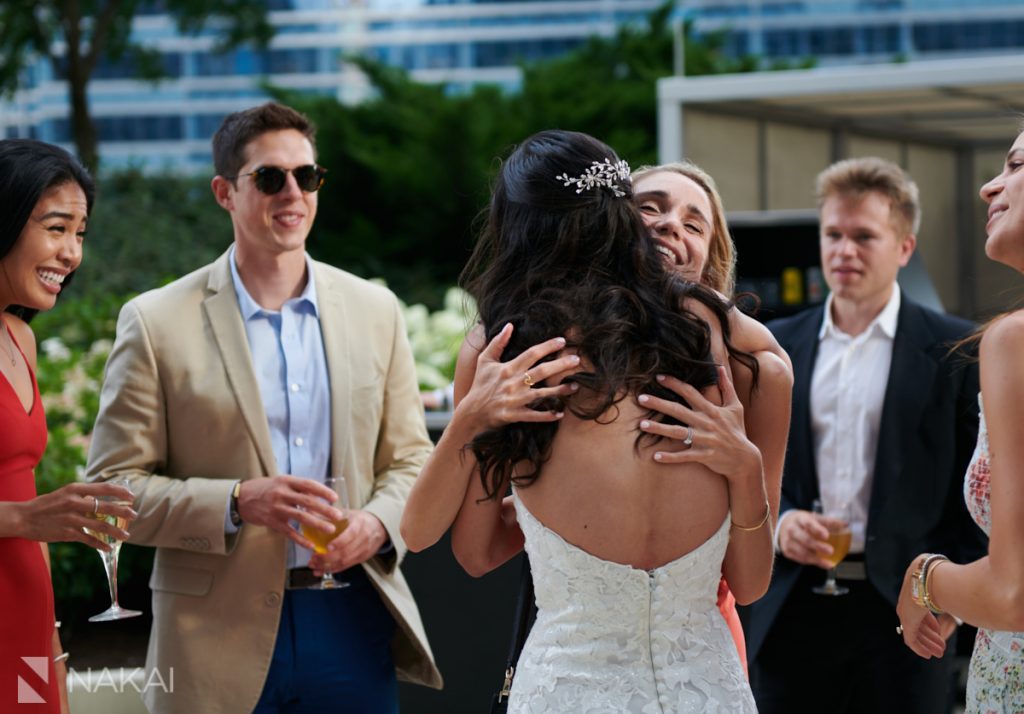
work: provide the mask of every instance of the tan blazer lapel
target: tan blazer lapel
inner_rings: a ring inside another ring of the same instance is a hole
[[[256,448],[261,464],[266,475],[277,475],[277,469],[267,422],[250,356],[247,338],[231,276],[228,253],[224,253],[213,265],[207,287],[210,293],[203,301],[203,308],[208,319],[241,414]]]
[[[320,309],[320,322],[331,392],[331,430],[332,434],[331,455],[332,473],[347,476],[346,485],[351,506],[358,508],[361,504],[355,501],[359,490],[350,475],[343,472],[347,459],[352,427],[351,412],[352,407],[351,400],[352,390],[351,377],[350,336],[347,329],[346,308],[340,290],[333,285],[329,275],[314,262],[314,277],[316,281],[317,297]]]

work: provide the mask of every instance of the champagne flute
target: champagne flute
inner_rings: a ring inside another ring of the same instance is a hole
[[[117,567],[119,553],[122,543],[118,538],[96,530],[86,528],[86,533],[112,547],[110,551],[97,550],[103,562],[107,578],[111,601],[110,607],[103,612],[88,618],[90,622],[110,621],[140,616],[143,612],[121,608],[118,602],[117,583]],[[123,530],[127,529],[128,519],[102,512],[103,503],[129,507],[133,505],[132,501],[126,501],[114,496],[98,496],[96,510],[88,515],[92,518],[113,525]],[[129,489],[128,479],[119,479],[111,482]]]
[[[329,544],[347,528],[349,507],[345,479],[341,476],[325,479],[325,485],[336,493],[338,497],[335,503],[345,516],[340,520],[334,523],[336,529],[331,533],[327,533],[315,527],[300,523],[300,530],[303,536],[314,543],[314,552],[322,555],[327,553]],[[320,582],[307,588],[318,590],[343,588],[349,586],[348,582],[336,580],[332,573],[325,570]]]
[[[820,501],[815,499],[813,506],[814,513],[825,516],[828,520],[820,522],[830,531],[826,541],[834,549],[830,556],[820,556],[829,562],[830,566],[825,583],[811,589],[815,594],[830,596],[840,596],[849,593],[848,587],[838,585],[836,581],[836,567],[846,556],[849,550],[852,536],[849,524],[850,520],[850,508],[848,504],[825,511]]]

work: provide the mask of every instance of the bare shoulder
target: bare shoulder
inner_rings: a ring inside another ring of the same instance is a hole
[[[1008,356],[1015,360],[1024,352],[1024,310],[1019,310],[996,319],[985,331],[981,341],[980,350],[981,359],[986,362],[995,359],[999,359],[1004,355]]]
[[[1024,399],[1024,370],[1020,366],[1020,355],[1024,353],[1024,311],[1018,311],[998,318],[985,329],[980,346],[980,356],[981,390],[984,396],[984,407],[986,420],[989,426],[990,436],[993,440],[1007,437],[1002,426],[1019,423],[1020,405]]]
[[[787,393],[791,390],[794,382],[793,369],[786,354],[783,350],[781,356],[769,350],[763,350],[753,353],[758,363],[758,374],[761,391],[768,392],[776,390],[783,390]]]
[[[9,327],[22,351],[25,355],[34,371],[37,361],[37,347],[35,337],[31,328],[26,322],[12,314],[4,312],[3,316],[3,320]]]
[[[720,325],[718,319],[712,310],[700,300],[690,297],[684,300],[683,305],[686,310],[696,315],[703,320],[709,323],[713,330],[718,330]]]
[[[692,313],[709,325],[711,332],[713,357],[716,362],[725,363],[727,359],[727,353],[719,319],[709,307],[699,300],[690,298],[683,303],[686,310]]]
[[[755,354],[762,353],[771,353],[791,371],[791,363],[788,355],[771,332],[764,324],[745,314],[735,307],[729,310],[730,339],[734,347],[742,351]]]

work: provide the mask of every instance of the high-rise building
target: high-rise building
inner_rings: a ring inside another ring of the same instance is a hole
[[[446,83],[455,91],[481,81],[513,88],[520,82],[520,63],[560,56],[594,35],[610,36],[621,24],[642,22],[663,0],[267,0],[276,34],[267,50],[241,49],[221,54],[213,53],[218,34],[215,22],[198,36],[181,36],[171,17],[152,9],[133,18],[133,39],[160,53],[165,78],[156,84],[135,79],[137,69],[128,62],[99,64],[89,88],[90,107],[98,128],[105,168],[136,164],[147,168],[202,169],[210,164],[209,138],[226,113],[247,107],[265,98],[265,82],[355,102],[367,94],[366,80],[346,59],[353,55],[367,56],[407,70],[417,81]],[[993,0],[687,0],[679,3],[676,16],[692,21],[696,35],[721,32],[730,55],[757,54],[767,62],[813,57],[820,65],[1020,50],[1024,45],[1024,1]],[[0,137],[29,136],[67,145],[71,142],[66,87],[47,61],[39,60],[26,71],[23,86],[11,100],[0,102]]]
[[[1024,46],[1024,2],[1018,0],[745,0],[709,0],[684,3],[699,33],[724,31],[727,51],[734,55],[753,54],[769,63],[776,60],[791,61],[812,57],[821,65],[913,60],[1021,51]]]

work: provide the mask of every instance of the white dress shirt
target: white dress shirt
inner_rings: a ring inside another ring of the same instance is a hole
[[[811,385],[810,408],[814,453],[820,496],[824,513],[849,504],[852,539],[850,553],[862,553],[874,474],[881,416],[891,363],[901,297],[898,285],[894,285],[892,295],[883,309],[863,332],[855,336],[846,335],[832,320],[832,294],[826,301]]]

